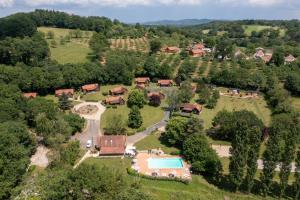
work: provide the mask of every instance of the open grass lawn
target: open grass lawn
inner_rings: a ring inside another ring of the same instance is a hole
[[[247,36],[251,36],[251,33],[254,31],[259,32],[265,29],[270,29],[268,28],[276,29],[276,31],[279,27],[266,26],[262,25],[244,25],[243,27],[245,31],[245,33]],[[284,29],[280,29],[280,36],[284,36],[285,35],[285,31]]]
[[[85,34],[85,31],[83,31],[83,38],[72,38],[70,42],[64,44],[64,45],[60,44],[60,38],[65,36],[68,35],[71,30],[71,29],[52,28],[50,27],[42,27],[38,28],[38,30],[43,33],[47,34],[48,31],[53,31],[54,35],[54,39],[58,45],[54,48],[50,46],[52,39],[47,39],[48,44],[49,43],[51,54],[51,58],[57,61],[62,64],[71,63],[82,63],[87,61],[88,60],[88,56],[91,52],[91,51],[88,44],[89,40],[89,37],[91,37],[93,32],[89,32],[89,36],[88,38]]]
[[[233,97],[221,96],[219,100],[218,101],[217,105],[214,109],[210,109],[204,108],[200,116],[204,121],[204,125],[205,129],[211,128],[211,124],[213,119],[219,111],[224,110],[232,111],[236,111],[244,109],[251,111],[252,111],[263,121],[265,125],[268,125],[270,122],[271,111],[269,110],[265,101],[262,97],[250,99],[243,99],[235,97]]]
[[[290,98],[292,99],[292,105],[297,109],[300,111],[300,97],[294,97]]]
[[[160,132],[156,132],[148,136],[142,140],[135,144],[137,150],[144,150],[155,149],[159,148],[163,150],[165,153],[169,154],[173,152],[177,152],[180,150],[174,147],[169,147],[161,143],[159,139],[161,135],[161,133]]]
[[[160,107],[154,107],[147,105],[146,105],[140,110],[143,120],[142,128],[146,128],[162,120],[164,115],[164,110]],[[127,121],[130,110],[126,105],[121,105],[123,106],[117,106],[117,108],[110,108],[105,111],[101,118],[101,129],[105,128],[106,127],[111,116],[115,114],[119,114],[123,116],[123,119]],[[128,130],[133,130],[129,128],[128,128]]]
[[[224,197],[227,197],[231,200],[255,200],[270,199],[252,195],[236,194],[225,191],[219,189],[213,185],[208,183],[202,176],[193,176],[193,180],[191,184],[188,185],[181,183],[170,181],[164,181],[150,180],[139,178],[134,177],[127,175],[126,168],[130,166],[130,159],[110,158],[101,159],[99,158],[89,158],[83,163],[90,164],[94,164],[100,167],[106,166],[112,169],[120,170],[129,181],[135,181],[139,180],[142,186],[142,190],[149,194],[153,196],[154,199],[161,200],[179,199],[184,200],[198,199],[209,200],[224,200]]]

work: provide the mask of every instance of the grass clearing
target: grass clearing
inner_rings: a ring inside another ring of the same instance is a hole
[[[211,128],[211,124],[213,119],[219,111],[224,110],[232,111],[236,111],[244,109],[251,111],[252,111],[263,121],[265,125],[269,125],[271,118],[271,112],[268,107],[263,97],[256,98],[250,99],[244,99],[236,97],[221,96],[215,108],[214,109],[210,109],[204,108],[200,116],[204,121],[204,125],[205,129]]]
[[[164,115],[164,111],[163,109],[159,107],[155,107],[147,105],[145,105],[140,111],[143,119],[143,123],[141,127],[146,128],[162,120]],[[108,119],[110,119],[112,115],[118,114],[122,115],[123,119],[127,121],[130,110],[126,105],[121,105],[123,106],[117,106],[117,108],[110,108],[105,111],[101,117],[101,128],[102,130],[106,127],[108,123]],[[136,129],[132,129],[128,128],[129,131],[134,130],[132,131],[136,131]]]
[[[46,36],[46,38],[47,38],[47,33],[51,30],[54,34],[54,39],[47,39],[46,39],[48,43],[49,43],[51,55],[51,58],[57,61],[62,64],[71,63],[82,63],[88,61],[88,57],[91,52],[90,48],[88,43],[91,36],[92,36],[92,32],[91,31],[82,31],[83,33],[83,37],[81,38],[72,38],[71,37],[70,42],[66,42],[65,44],[60,44],[60,42],[61,38],[66,36],[73,30],[69,29],[54,28],[48,27],[40,27],[39,26],[38,31],[43,32]],[[51,46],[51,41],[52,41],[55,40],[57,44],[55,48]],[[88,32],[88,36],[84,33]]]
[[[159,148],[163,150],[165,153],[169,154],[173,152],[177,152],[180,150],[174,147],[170,147],[163,144],[161,142],[159,139],[161,135],[161,133],[159,132],[155,132],[153,133],[142,140],[136,143],[135,145],[138,151],[139,150],[144,150],[155,149]]]
[[[292,97],[291,100],[292,100],[292,104],[296,109],[300,111],[300,97]]]
[[[244,25],[243,27],[245,31],[245,33],[247,36],[251,36],[251,33],[254,31],[259,32],[266,29],[270,29],[271,28],[276,30],[280,28],[278,26],[272,27],[273,26],[257,25]],[[285,34],[285,30],[284,29],[280,29],[280,35],[282,38]]]

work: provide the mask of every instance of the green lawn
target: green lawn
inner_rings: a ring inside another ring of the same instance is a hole
[[[130,160],[126,159],[114,158],[107,158],[103,159],[97,158],[90,158],[85,161],[85,163],[90,164],[94,164],[100,167],[106,166],[113,169],[120,170],[124,175],[128,181],[140,181],[143,191],[153,196],[154,199],[160,200],[181,199],[190,200],[194,199],[213,200],[224,200],[224,197],[227,197],[231,200],[254,200],[271,199],[252,195],[237,194],[224,191],[219,189],[213,185],[208,183],[202,176],[198,176],[194,175],[192,183],[188,185],[182,183],[170,181],[164,181],[150,180],[139,178],[134,177],[127,175],[126,170],[127,167],[130,167]]]
[[[279,27],[266,26],[262,25],[244,25],[243,27],[245,31],[245,33],[247,36],[251,36],[251,33],[254,31],[259,32],[265,29],[271,29],[269,28],[276,29],[276,31]],[[285,31],[284,29],[280,29],[280,36],[284,36],[285,35]]]
[[[300,97],[294,97],[290,98],[292,99],[292,104],[296,109],[300,110]]]
[[[204,108],[200,116],[204,121],[204,125],[205,129],[207,129],[211,127],[212,120],[220,110],[236,111],[244,109],[251,111],[253,111],[267,126],[270,122],[271,115],[271,111],[269,110],[265,101],[262,97],[257,98],[253,99],[243,99],[235,97],[233,97],[221,96],[219,100],[218,101],[217,105],[214,109],[210,109]]]
[[[38,28],[38,30],[43,33],[47,34],[48,31],[53,31],[54,35],[54,39],[58,45],[54,48],[49,45],[50,47],[51,54],[51,58],[57,61],[62,64],[71,63],[82,63],[88,61],[88,56],[91,52],[91,51],[88,44],[89,41],[89,37],[90,37],[92,36],[92,32],[89,32],[89,36],[88,38],[87,36],[86,38],[84,32],[83,35],[85,38],[72,38],[70,42],[68,43],[63,44],[65,45],[60,44],[60,38],[65,36],[68,35],[71,30],[69,29],[54,28],[48,27],[42,27]],[[47,41],[50,45],[52,39],[47,39]]]
[[[146,128],[162,120],[164,115],[164,111],[162,108],[158,107],[154,107],[147,105],[146,105],[140,110],[143,120],[143,122],[142,127]],[[101,118],[101,129],[105,128],[107,125],[109,117],[115,114],[120,114],[124,117],[122,118],[127,121],[129,112],[130,112],[130,108],[127,107],[127,105],[123,105],[121,106],[117,106],[117,108],[110,108],[105,111]],[[127,130],[133,130],[131,129],[127,128],[129,129]]]
[[[173,152],[177,152],[180,150],[174,147],[169,147],[161,143],[159,139],[161,135],[161,133],[160,132],[156,132],[148,136],[142,140],[135,144],[137,150],[144,150],[155,149],[159,148],[163,150],[165,153],[169,154]]]

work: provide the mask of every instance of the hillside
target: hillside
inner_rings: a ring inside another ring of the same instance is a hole
[[[192,26],[197,25],[204,24],[214,21],[210,19],[183,19],[181,20],[164,20],[148,22],[142,23],[143,25],[156,26],[163,26],[167,25],[174,26],[182,27],[187,26]]]

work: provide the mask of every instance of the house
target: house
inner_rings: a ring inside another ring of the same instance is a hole
[[[185,113],[189,113],[200,114],[200,113],[202,110],[202,106],[197,104],[185,103],[186,104],[182,104],[180,107],[180,110]]]
[[[164,51],[167,53],[179,53],[180,52],[180,48],[173,46],[169,46],[171,47],[166,47]]]
[[[163,93],[159,92],[149,92],[147,95],[148,99],[150,99],[154,97],[155,96],[160,98],[160,100],[162,100],[166,97],[165,96]]]
[[[261,48],[257,48],[257,52],[254,54],[254,58],[263,60],[265,63],[269,63],[271,61],[273,53],[271,51],[267,53],[265,53],[265,51]]]
[[[125,93],[129,91],[124,87],[120,86],[115,88],[114,88],[110,90],[109,91],[110,95],[116,96],[125,94]]]
[[[124,135],[102,135],[104,136],[100,136],[98,141],[99,155],[102,156],[113,156],[119,155],[121,156],[125,154],[126,146],[126,136]]]
[[[205,47],[206,46],[202,43],[199,43],[195,44],[191,47],[194,49],[204,49]]]
[[[62,96],[64,94],[68,96],[70,98],[72,98],[74,95],[74,89],[58,89],[56,90],[55,91],[55,96],[58,97]]]
[[[92,92],[99,91],[100,88],[98,84],[88,84],[81,87],[81,88],[84,93]]]
[[[137,84],[136,87],[136,89],[143,90],[147,87],[146,86],[145,84]]]
[[[173,85],[173,81],[171,80],[158,80],[158,81],[157,85],[161,87],[169,87]]]
[[[202,49],[193,49],[189,51],[189,54],[193,56],[194,57],[201,57],[205,56],[206,52]]]
[[[112,96],[114,97],[109,97],[104,100],[104,103],[110,105],[123,105],[125,104],[125,100],[120,96]]]
[[[292,55],[290,54],[286,57],[285,58],[285,64],[288,64],[293,62],[297,59]]]
[[[136,78],[135,79],[135,83],[138,85],[144,84],[146,86],[147,84],[148,86],[150,82],[150,78],[148,77],[138,77]]]
[[[30,99],[33,99],[37,97],[37,93],[33,92],[29,93],[23,93],[23,97]]]

